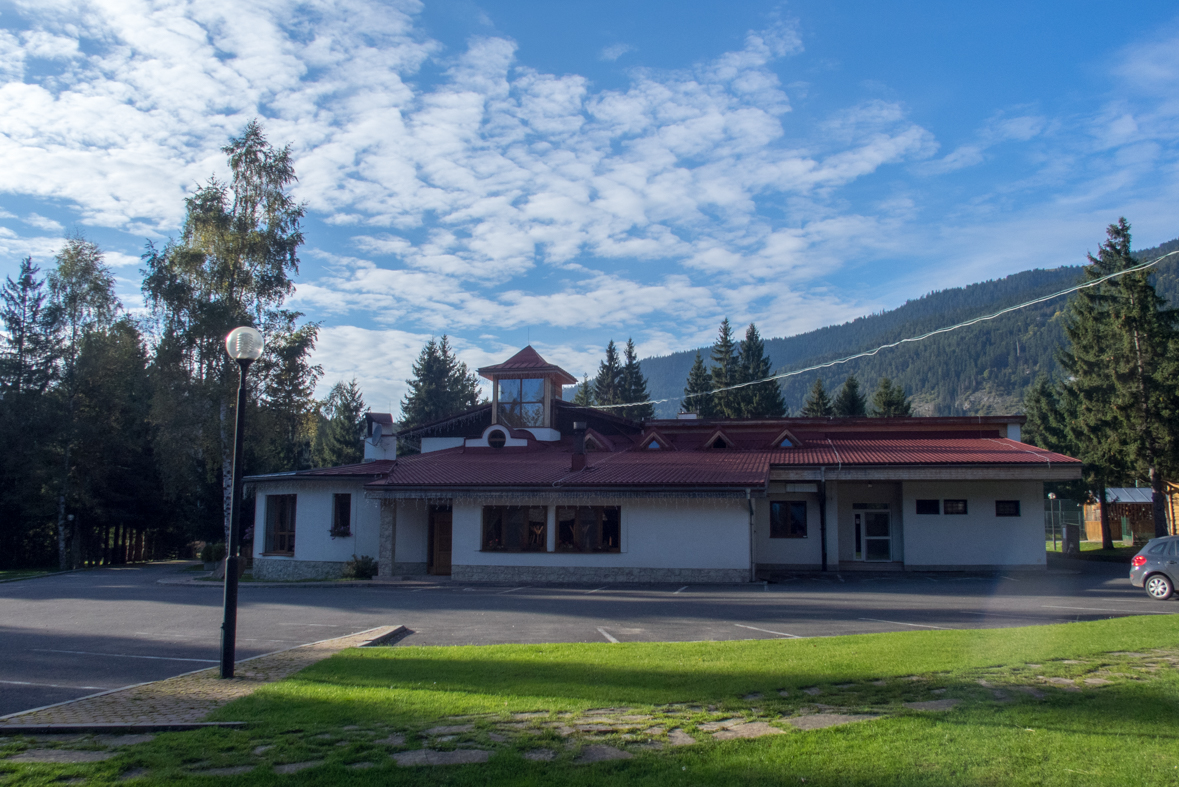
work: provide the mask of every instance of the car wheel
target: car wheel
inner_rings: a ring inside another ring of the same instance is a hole
[[[1147,578],[1145,585],[1145,590],[1150,597],[1157,600],[1166,600],[1170,598],[1174,591],[1173,584],[1169,578],[1162,574],[1154,574]]]

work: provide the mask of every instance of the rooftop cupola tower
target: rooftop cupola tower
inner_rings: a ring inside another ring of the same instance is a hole
[[[563,386],[576,384],[576,378],[558,366],[549,363],[530,346],[527,346],[505,362],[478,369],[478,374],[492,382],[492,423],[527,430],[539,440],[557,440],[561,436],[554,428],[554,415],[553,400],[562,398]]]

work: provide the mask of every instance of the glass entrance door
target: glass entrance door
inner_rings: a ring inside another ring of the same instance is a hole
[[[863,556],[864,561],[886,562],[891,561],[891,541],[890,514],[886,511],[866,511],[863,515]]]

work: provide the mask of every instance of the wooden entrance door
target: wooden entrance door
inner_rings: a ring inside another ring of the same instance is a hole
[[[430,525],[430,558],[429,573],[436,575],[451,575],[452,546],[452,512],[448,510],[432,510]]]

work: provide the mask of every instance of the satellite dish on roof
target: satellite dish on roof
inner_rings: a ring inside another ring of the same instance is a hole
[[[383,434],[383,428],[381,422],[374,421],[372,424],[372,436],[371,441],[374,446],[379,445]]]

